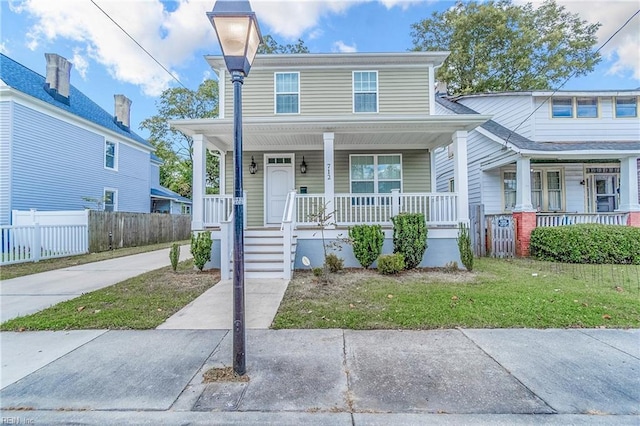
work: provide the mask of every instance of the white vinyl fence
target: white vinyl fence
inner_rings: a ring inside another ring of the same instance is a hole
[[[88,211],[48,212],[32,211],[12,211],[12,225],[0,227],[0,265],[4,265],[88,253]]]

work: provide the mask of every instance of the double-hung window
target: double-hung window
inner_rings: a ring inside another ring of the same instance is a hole
[[[111,211],[109,212],[117,211],[117,190],[108,188],[105,188],[104,191],[103,201],[104,205],[104,211]]]
[[[573,118],[573,105],[572,98],[567,97],[565,98],[552,98],[552,118]]]
[[[286,73],[275,73],[275,114],[298,114],[300,110],[300,95],[299,72],[288,72]]]
[[[533,208],[539,211],[562,211],[563,209],[562,174],[560,170],[544,169],[536,169],[531,171],[531,201]],[[516,204],[517,176],[515,171],[503,171],[504,210],[509,211],[513,210]]]
[[[350,184],[352,193],[371,194],[388,194],[394,189],[402,189],[402,159],[400,154],[372,154],[368,155],[350,155]],[[353,199],[355,204],[372,204],[373,200],[368,197],[361,198],[357,197]]]
[[[576,99],[576,113],[578,118],[598,118],[598,102],[596,97],[580,97]]]
[[[106,169],[117,170],[117,144],[109,141],[105,141],[104,162],[104,166]]]
[[[353,71],[353,111],[356,113],[367,112],[378,113],[378,75],[377,71]]]
[[[615,118],[633,118],[638,117],[637,97],[615,97]]]

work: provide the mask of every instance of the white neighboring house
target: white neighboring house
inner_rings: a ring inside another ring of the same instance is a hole
[[[638,114],[640,90],[621,91],[571,91],[555,92],[541,91],[494,93],[437,98],[437,112],[444,115],[459,114],[489,114],[494,118],[468,133],[468,181],[470,205],[483,204],[485,214],[536,212],[538,225],[544,224],[544,216],[568,217],[578,214],[606,217],[608,213],[624,213],[628,224],[640,227],[640,172],[640,120]],[[452,172],[455,156],[451,149],[443,148],[436,151],[437,191],[449,191],[457,185]]]

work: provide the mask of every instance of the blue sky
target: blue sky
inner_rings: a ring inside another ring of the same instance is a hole
[[[113,94],[124,94],[132,100],[132,128],[143,136],[148,136],[137,128],[141,121],[155,113],[155,101],[163,89],[177,84],[172,77],[151,59],[89,0],[0,0],[0,51],[41,74],[45,73],[44,53],[57,53],[74,62],[71,77],[72,84],[89,96],[107,111],[113,114]],[[301,37],[312,52],[403,52],[412,47],[409,25],[453,5],[453,1],[367,0],[253,0],[252,5],[257,14],[263,34],[270,34],[283,43],[290,43]],[[204,78],[212,76],[202,55],[220,53],[215,34],[204,13],[213,8],[214,0],[167,1],[151,0],[94,0],[107,14],[128,32],[188,88],[195,89]],[[634,89],[640,87],[640,15],[636,18],[603,49],[603,61],[590,76],[570,80],[563,89]],[[557,0],[570,11],[589,21],[603,23],[598,35],[600,45],[640,8],[640,0],[601,1],[577,0]]]

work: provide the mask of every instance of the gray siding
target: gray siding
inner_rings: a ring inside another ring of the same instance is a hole
[[[346,69],[326,70],[302,69],[284,69],[277,72],[300,72],[300,115],[311,115],[315,116],[353,114],[352,70]],[[428,67],[423,69],[390,69],[386,68],[378,70],[379,114],[429,114],[429,82]],[[243,116],[274,116],[274,70],[252,69],[250,76],[246,78],[243,87]],[[231,81],[225,81],[225,118],[233,117],[233,87]],[[278,115],[284,118],[291,115]],[[367,70],[375,71],[375,67]]]
[[[14,104],[14,110],[12,150],[12,208],[21,210],[33,208],[41,210],[68,210],[81,209],[89,204],[81,198],[88,197],[102,199],[104,187],[114,188],[118,190],[118,211],[148,212],[150,193],[149,177],[150,171],[150,154],[122,143],[118,146],[118,171],[104,170],[104,140],[103,136],[52,117],[19,104]]]
[[[614,118],[613,97],[600,97],[598,101],[600,115],[596,118],[551,118],[551,102],[544,102],[547,98],[535,98],[536,107],[544,103],[534,114],[535,126],[536,130],[534,140],[541,141],[635,141],[640,140],[640,126],[638,118]]]
[[[508,128],[513,129],[518,128],[517,132],[523,136],[531,138],[536,130],[532,125],[532,120],[527,120],[527,118],[534,108],[531,96],[527,95],[516,96],[514,95],[504,96],[496,95],[494,96],[484,96],[465,98],[460,99],[459,102],[481,114],[488,114],[493,116],[492,119],[496,122]]]
[[[0,225],[6,225],[10,223],[11,213],[11,204],[10,200],[11,188],[11,135],[12,127],[11,110],[12,104],[9,102],[0,102],[0,136]]]

